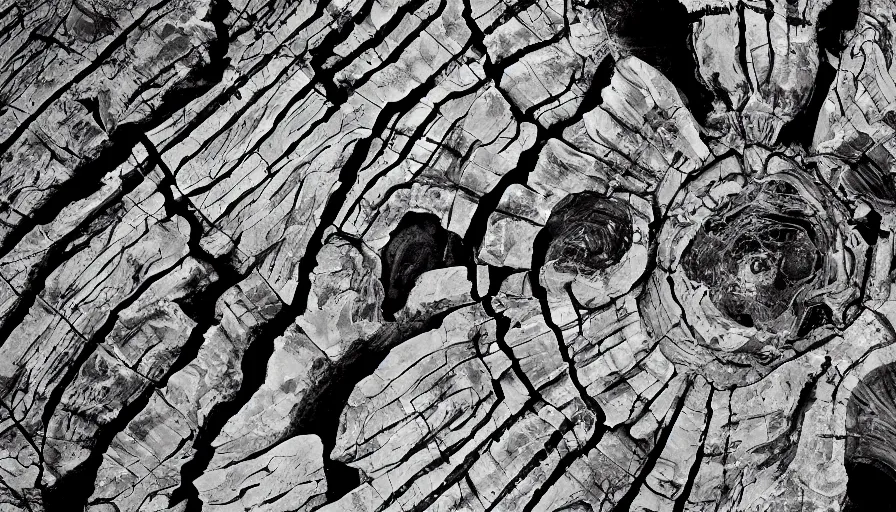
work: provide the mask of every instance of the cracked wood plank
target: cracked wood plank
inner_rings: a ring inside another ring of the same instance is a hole
[[[65,0],[0,1],[0,510],[13,512],[384,511],[856,511],[896,509],[887,489],[896,484],[896,344],[893,259],[896,222],[896,70],[893,63],[896,5],[889,0],[343,0]]]

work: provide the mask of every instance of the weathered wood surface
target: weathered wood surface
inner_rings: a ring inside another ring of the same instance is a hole
[[[0,11],[0,511],[608,511],[772,511],[885,510],[896,482],[896,355],[893,294],[896,173],[896,4],[886,0],[338,0],[6,0]]]

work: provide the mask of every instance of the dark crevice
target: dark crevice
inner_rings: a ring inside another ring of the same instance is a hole
[[[149,162],[162,170],[163,176],[159,189],[165,200],[164,207],[169,217],[177,216],[187,221],[190,231],[188,242],[189,254],[210,268],[217,279],[206,286],[200,286],[192,290],[190,294],[175,301],[189,318],[197,322],[173,363],[159,380],[151,383],[132,401],[125,405],[111,422],[100,427],[93,440],[90,454],[87,459],[62,477],[45,494],[45,505],[48,511],[79,510],[86,504],[89,497],[95,490],[96,478],[104,457],[118,433],[124,431],[130,422],[145,408],[156,391],[164,388],[171,377],[195,359],[204,341],[205,332],[218,323],[216,312],[217,300],[229,289],[243,279],[248,272],[239,273],[230,261],[232,254],[215,257],[206,252],[199,243],[207,228],[198,217],[194,207],[181,198],[173,197],[176,186],[173,175],[145,135],[141,140],[149,155]]]
[[[534,145],[520,153],[517,166],[503,175],[493,188],[480,197],[463,239],[466,246],[478,250],[481,245],[488,227],[488,219],[497,208],[505,191],[513,184],[525,184],[528,176],[535,168],[540,153],[547,140],[542,139],[537,141]]]
[[[750,89],[753,90],[758,87],[758,84],[753,84],[751,77],[750,68],[748,61],[747,54],[749,50],[746,38],[746,31],[747,31],[745,15],[745,6],[744,2],[738,2],[737,8],[739,36],[737,47],[738,53],[738,59],[742,73]]]
[[[154,12],[161,11],[172,0],[163,0],[146,9],[143,14],[127,27],[101,51],[91,63],[83,68],[69,80],[56,89],[25,119],[21,121],[12,134],[0,143],[0,155],[4,154],[11,149],[17,140],[29,130],[31,125],[55,102],[73,87],[83,81],[93,73],[100,69],[113,54],[125,45],[132,32],[140,28],[143,24]]]
[[[532,398],[522,407],[512,415],[498,428],[464,458],[442,481],[437,487],[407,512],[423,512],[429,509],[432,504],[449,489],[465,478],[473,466],[479,459],[485,449],[504,435],[515,424],[531,411],[538,399]],[[383,512],[385,506],[378,508],[376,512]]]
[[[495,509],[501,502],[506,497],[517,488],[520,483],[546,460],[551,452],[557,449],[563,439],[564,435],[572,429],[573,425],[569,420],[565,420],[548,438],[541,449],[534,453],[524,466],[505,485],[492,501],[491,505],[485,508],[485,512],[490,512]]]
[[[24,286],[19,292],[14,305],[0,321],[0,346],[2,346],[12,333],[25,319],[38,297],[44,290],[47,278],[57,269],[81,250],[85,248],[84,244],[70,245],[83,237],[92,238],[118,220],[121,210],[120,200],[135,189],[145,180],[144,175],[152,169],[153,163],[148,165],[136,167],[122,177],[119,187],[99,207],[89,214],[73,229],[54,242],[44,253],[41,261],[33,266],[29,272]]]
[[[121,312],[135,302],[150,286],[170,273],[182,263],[182,258],[172,265],[144,279],[134,291],[111,310],[103,323],[90,338],[84,341],[83,347],[76,357],[68,366],[60,379],[47,398],[41,418],[45,429],[49,428],[51,420],[57,411],[68,386],[75,380],[87,362],[96,352],[100,345],[112,331]],[[89,476],[89,471],[73,470],[58,478],[52,487],[43,490],[44,505],[50,511],[63,511],[72,510],[72,503],[84,505],[92,492],[95,481]],[[93,449],[88,461],[91,466],[100,463],[93,460],[97,457],[102,458]],[[113,424],[109,429],[110,435],[113,428],[120,427]]]
[[[708,436],[713,414],[712,401],[715,389],[710,386],[705,407],[704,427],[701,433],[697,453],[689,471],[687,479],[675,502],[672,512],[684,512],[687,506],[689,498],[699,473],[706,449],[706,440]]]
[[[76,100],[79,103],[91,114],[94,121],[103,131],[107,131],[101,115],[99,98],[93,97],[91,98],[84,98]]]
[[[810,147],[821,110],[827,97],[828,92],[833,83],[837,73],[836,69],[831,65],[826,56],[822,55],[810,99],[807,105],[798,112],[781,130],[777,142],[786,145],[796,144],[806,148]]]
[[[616,61],[609,53],[598,65],[593,75],[587,92],[583,95],[582,100],[574,114],[567,119],[558,121],[556,124],[548,128],[548,136],[552,136],[561,137],[564,130],[572,126],[583,119],[583,115],[593,110],[602,104],[602,91],[610,85],[612,78],[615,73],[615,67]]]
[[[816,387],[821,378],[825,375],[832,364],[831,356],[826,356],[818,372],[811,374],[801,390],[787,423],[788,428],[774,439],[753,449],[753,453],[762,454],[768,457],[757,467],[764,469],[777,464],[781,470],[788,467],[790,463],[796,455],[798,443],[806,413],[816,399]]]
[[[384,324],[372,337],[355,341],[337,361],[320,360],[312,370],[312,382],[291,414],[291,424],[287,433],[281,438],[281,442],[301,434],[311,434],[319,436],[324,446],[324,468],[327,479],[327,502],[335,501],[360,484],[358,471],[330,458],[330,454],[335,446],[340,417],[356,384],[373,373],[393,348],[410,338],[440,327],[444,318],[459,308],[455,307],[446,311],[407,321]]]
[[[768,65],[764,79],[757,76],[757,79],[760,83],[759,89],[762,93],[768,90],[774,73],[775,63],[775,49],[772,43],[773,39],[771,32],[771,24],[775,14],[775,5],[773,0],[765,0],[766,9],[762,13],[766,23],[766,42]],[[755,11],[757,10],[755,7],[745,3],[745,5]]]
[[[820,50],[839,56],[845,49],[847,45],[847,37],[849,32],[855,29],[858,21],[860,9],[860,0],[834,0],[819,13],[817,20],[816,36]]]
[[[227,28],[224,21],[230,11],[228,0],[213,0],[207,19],[215,28],[216,38],[208,47],[209,63],[191,70],[184,78],[164,93],[158,106],[143,119],[118,125],[101,145],[95,158],[83,161],[71,171],[73,178],[53,186],[48,195],[34,211],[11,229],[0,245],[0,257],[5,256],[34,228],[51,223],[66,207],[95,193],[101,189],[104,176],[126,162],[143,135],[168,120],[177,112],[208,91],[221,80],[229,62],[226,56],[228,49]],[[0,145],[0,153],[6,152],[10,147]]]
[[[720,497],[727,495],[731,488],[727,478],[729,470],[728,461],[731,452],[732,422],[733,412],[732,407],[733,397],[734,393],[732,389],[727,390],[728,395],[727,406],[727,413],[726,420],[722,427],[725,432],[725,442],[723,447],[721,464],[722,468],[721,478],[722,484],[719,497],[712,512],[718,512],[724,500]]]
[[[186,511],[198,511],[203,507],[193,482],[205,472],[215,453],[212,443],[220,434],[227,423],[251,398],[264,383],[266,378],[269,359],[274,350],[274,337],[270,332],[277,325],[267,324],[249,334],[246,348],[240,362],[240,370],[242,377],[239,388],[229,400],[214,405],[198,430],[193,445],[195,452],[192,458],[181,467],[180,476],[180,486],[175,489],[170,496],[170,507],[186,500]]]
[[[337,25],[326,34],[315,48],[308,50],[312,57],[307,61],[315,75],[315,81],[323,87],[326,98],[335,105],[343,105],[347,100],[350,93],[346,89],[335,83],[335,74],[339,68],[325,68],[324,65],[333,50],[351,34],[356,26],[364,22],[368,17],[375,2],[371,0],[364,0],[364,2],[351,16],[345,15],[337,18]]]
[[[835,0],[822,10],[817,18],[816,33],[818,44],[818,52],[819,66],[809,101],[781,130],[778,141],[784,145],[797,144],[807,148],[811,145],[821,110],[837,75],[837,70],[828,58],[828,53],[839,57],[846,47],[848,33],[856,27],[859,11],[859,0]]]
[[[562,456],[558,464],[554,469],[535,490],[527,503],[522,510],[522,512],[531,512],[537,507],[541,500],[567,472],[574,462],[583,456],[587,455],[591,450],[595,449],[602,438],[607,429],[600,423],[594,423],[594,431],[588,439],[582,446],[575,449]]]
[[[689,392],[693,383],[689,376],[682,386],[680,394],[676,397],[675,402],[671,409],[672,413],[668,421],[661,430],[659,436],[637,474],[631,483],[628,490],[613,508],[612,512],[629,512],[631,507],[641,488],[656,465],[666,445],[679,416],[685,404],[685,399]]]
[[[490,293],[482,299],[481,303],[484,310],[488,316],[495,320],[496,328],[495,341],[501,351],[509,360],[511,369],[526,389],[528,395],[534,399],[540,396],[534,385],[522,369],[519,358],[516,357],[506,340],[506,336],[511,328],[511,319],[497,312],[496,312],[491,302],[493,296]]]

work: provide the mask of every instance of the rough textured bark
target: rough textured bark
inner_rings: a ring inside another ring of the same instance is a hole
[[[874,511],[896,509],[896,287],[896,144],[896,3],[889,0],[0,0],[0,511],[92,512],[303,511]]]

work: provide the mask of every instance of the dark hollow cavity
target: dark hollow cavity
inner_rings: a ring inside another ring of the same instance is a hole
[[[804,213],[809,208],[799,197],[795,189],[786,183],[769,182],[760,189],[736,199],[724,210],[707,219],[683,254],[682,265],[687,278],[706,285],[713,304],[728,318],[746,327],[775,331],[774,321],[789,309],[795,296],[814,279],[823,262],[824,248],[819,246],[815,227]],[[823,320],[823,312],[819,311],[820,317],[813,316],[810,323]]]
[[[848,478],[846,503],[842,510],[852,512],[877,512],[896,511],[896,500],[893,495],[896,490],[896,424],[896,364],[891,363],[873,370],[859,382],[853,392],[847,405],[845,462]]]
[[[382,309],[384,317],[388,320],[394,320],[394,314],[404,306],[416,281],[423,273],[436,269],[468,264],[471,260],[460,236],[443,228],[437,216],[429,213],[408,212],[401,220],[390,236],[390,240],[382,250],[382,273],[381,280],[385,293]]]
[[[896,512],[896,476],[891,469],[872,464],[857,463],[847,466],[848,481],[847,486],[847,500],[842,512]]]
[[[801,323],[796,337],[804,337],[817,328],[831,324],[833,315],[831,309],[827,305],[821,304],[816,304],[807,308],[806,313]]]
[[[859,0],[834,0],[820,12],[817,21],[817,37],[820,50],[829,52],[838,56],[846,47],[848,34],[857,26],[860,4]]]
[[[631,247],[633,233],[631,216],[628,205],[614,198],[608,198],[592,192],[584,192],[568,196],[555,206],[536,243],[535,255],[540,265],[548,261],[554,261],[556,268],[563,271],[589,273],[607,268],[621,261]]]
[[[698,77],[697,64],[691,45],[691,21],[685,6],[674,0],[602,0],[597,3],[604,15],[609,33],[623,53],[635,56],[657,69],[681,90],[691,112],[699,121],[703,121],[712,109],[713,95]]]

